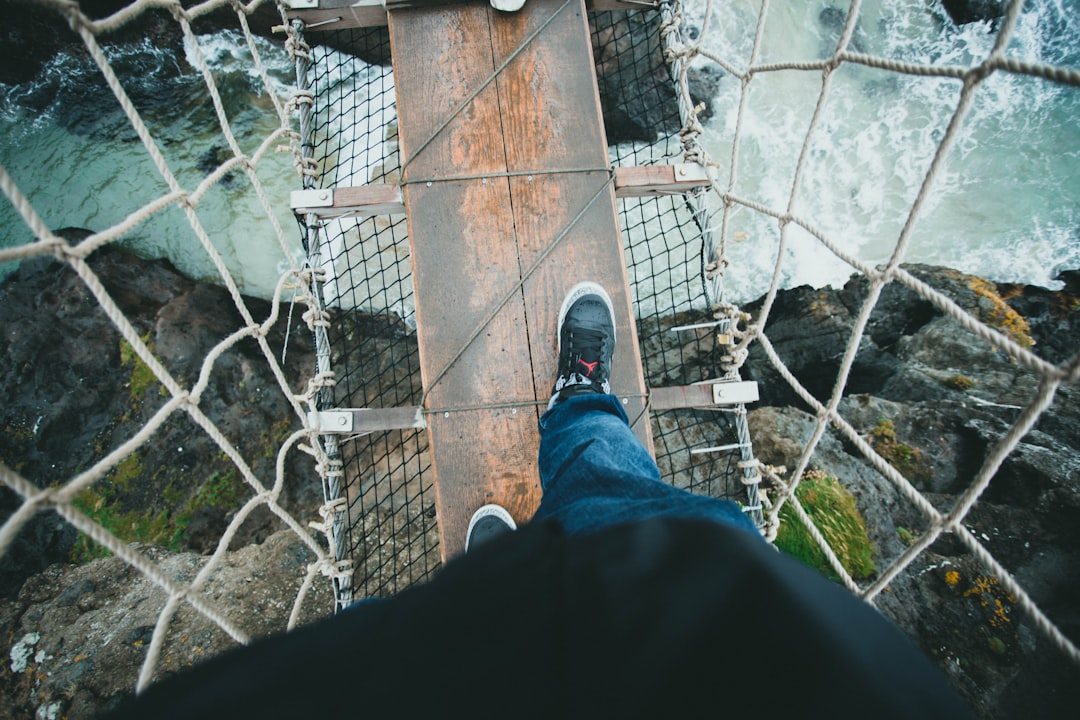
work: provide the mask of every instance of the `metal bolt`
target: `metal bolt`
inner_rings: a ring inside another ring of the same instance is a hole
[[[687,170],[684,166],[680,166],[677,171],[679,176],[684,176],[687,174]]]
[[[527,178],[528,181],[531,182],[533,181],[533,177],[532,175],[528,175]]]
[[[434,184],[430,181],[429,180],[426,184],[426,187],[430,188]]]
[[[512,414],[515,415],[517,414],[518,410],[515,408],[512,409]]]
[[[448,418],[450,417],[450,413],[448,412],[444,412],[444,418]]]
[[[325,191],[324,191],[319,194],[319,200],[324,201],[325,201],[329,199],[329,193]]]
[[[624,398],[623,397],[622,402],[624,405],[628,405],[628,398]]]
[[[488,184],[488,180],[487,178],[483,178],[482,181],[483,184]]]
[[[339,424],[343,427],[347,426],[349,418],[343,415],[339,418]]]

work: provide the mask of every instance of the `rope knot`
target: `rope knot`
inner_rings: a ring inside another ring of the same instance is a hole
[[[326,312],[318,308],[310,307],[302,316],[302,318],[313,333],[317,327],[327,328],[331,326]]]
[[[353,572],[353,566],[351,560],[331,560],[328,558],[323,558],[308,566],[310,571],[317,571],[325,577],[337,580],[351,579]]]
[[[344,497],[340,497],[323,504],[318,511],[321,517],[326,521],[330,521],[337,513],[344,512],[347,506],[347,499]]]

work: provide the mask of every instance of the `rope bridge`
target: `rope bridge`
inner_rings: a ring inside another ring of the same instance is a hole
[[[166,390],[167,400],[141,429],[73,477],[29,480],[14,469],[14,458],[0,458],[0,479],[22,502],[0,529],[0,556],[34,515],[48,508],[167,592],[138,679],[139,690],[156,678],[169,627],[185,604],[243,644],[251,640],[230,617],[229,609],[210,599],[212,578],[240,524],[257,508],[266,507],[309,548],[315,559],[304,571],[288,625],[296,624],[312,584],[322,575],[333,583],[338,608],[365,596],[388,595],[430,578],[440,565],[430,461],[422,407],[413,284],[400,191],[405,173],[399,161],[393,71],[364,61],[330,47],[388,56],[385,37],[362,29],[333,29],[334,9],[314,28],[281,5],[279,33],[297,65],[297,86],[289,98],[276,97],[247,18],[270,3],[211,0],[189,8],[168,0],[140,0],[113,15],[96,21],[65,0],[39,0],[62,15],[79,36],[168,190],[114,225],[71,245],[42,222],[40,209],[1,165],[0,186],[35,240],[0,250],[0,263],[52,255],[75,271],[120,335]],[[820,61],[760,64],[759,55],[770,3],[761,1],[748,57],[719,56],[704,45],[721,9],[706,0],[700,35],[690,41],[679,2],[592,15],[593,47],[638,58],[661,53],[668,67],[660,77],[649,64],[630,63],[622,84],[645,89],[633,100],[662,129],[657,138],[619,143],[609,148],[616,185],[639,168],[704,168],[693,187],[620,194],[619,208],[657,459],[665,480],[699,493],[736,499],[746,507],[770,541],[776,537],[781,509],[789,505],[820,547],[841,583],[871,602],[945,533],[955,538],[996,578],[1043,634],[1076,663],[1080,653],[977,537],[965,531],[963,522],[1004,462],[1053,402],[1059,388],[1080,378],[1080,356],[1057,366],[971,314],[900,265],[980,85],[999,72],[1077,88],[1080,71],[1018,60],[1004,54],[1024,5],[1011,1],[990,54],[969,67],[902,62],[852,50],[861,2],[852,1],[834,52]],[[938,509],[841,414],[840,404],[873,310],[891,283],[907,288],[1039,377],[1038,390],[1001,439],[989,449],[975,479],[947,512]],[[952,79],[959,84],[951,117],[886,264],[874,268],[849,253],[802,209],[802,183],[837,69],[854,65],[910,76]],[[73,505],[76,496],[105,478],[175,416],[189,417],[232,463],[250,490],[206,563],[191,581],[177,578]],[[186,385],[168,371],[86,262],[93,253],[135,232],[149,217],[178,209],[192,238],[214,265],[243,322],[203,359],[197,381]],[[98,38],[161,8],[173,15],[214,106],[227,157],[192,187],[183,186],[111,66]],[[849,574],[796,495],[830,426],[924,515],[928,529],[863,587]],[[777,299],[793,227],[803,230],[869,282],[829,398],[820,401],[785,366],[764,329]],[[244,339],[254,341],[293,414],[302,427],[282,442],[273,475],[260,477],[229,435],[208,417],[203,405],[217,358]],[[756,81],[777,73],[797,73],[820,88],[783,208],[739,195],[739,158]],[[757,342],[774,368],[816,416],[813,435],[788,473],[755,460],[743,401],[685,409],[663,390],[738,382],[752,344]],[[197,212],[201,200],[230,172],[244,172],[264,214],[254,221],[286,266],[265,319],[254,316]],[[241,147],[191,23],[222,10],[233,11],[280,126],[254,147]],[[781,244],[760,310],[752,317],[725,298],[725,279],[740,271],[728,255],[736,211],[748,211],[774,221]],[[702,144],[703,128],[688,79],[692,65],[714,64],[741,84],[729,165],[715,163]],[[268,197],[256,171],[268,152],[291,153],[305,194],[293,200],[308,259],[297,263],[274,209],[285,199]],[[291,388],[266,334],[296,307],[316,339],[316,364],[306,388]],[[299,519],[280,503],[288,455],[306,452],[323,490],[324,504]],[[371,425],[364,410],[384,411]]]

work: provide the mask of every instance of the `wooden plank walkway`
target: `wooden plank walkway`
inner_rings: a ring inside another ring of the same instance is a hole
[[[557,360],[555,330],[559,306],[566,291],[580,279],[595,279],[607,288],[615,304],[618,341],[613,367],[613,390],[625,399],[638,436],[651,448],[640,360],[583,0],[528,0],[523,10],[509,15],[492,10],[487,2],[391,11],[389,17],[399,120],[398,127],[414,277],[418,333],[429,430],[443,559],[462,552],[469,516],[482,503],[500,502],[522,523],[532,515],[541,499],[537,467],[539,405],[549,398]]]

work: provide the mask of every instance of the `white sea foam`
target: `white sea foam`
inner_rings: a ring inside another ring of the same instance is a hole
[[[982,84],[954,146],[912,229],[904,261],[938,263],[996,279],[1052,286],[1059,270],[1080,266],[1076,205],[1080,190],[1080,91],[1028,77],[998,72]],[[961,93],[958,80],[906,76],[847,64],[832,76],[828,100],[810,146],[809,158],[792,208],[848,253],[871,266],[890,259]],[[788,207],[795,165],[821,85],[821,73],[789,72],[755,76],[742,132],[734,193],[782,212]],[[917,0],[864,3],[855,39],[859,51],[914,62],[969,66],[982,60],[992,49],[996,37],[990,24],[979,23],[957,28]],[[746,301],[765,291],[778,259],[779,233],[776,221],[742,209],[732,215],[732,228],[742,239],[729,240],[731,267],[725,280],[730,300]],[[758,63],[807,60],[830,55],[839,31],[822,22],[822,12],[830,3],[772,4]],[[1076,65],[1080,34],[1076,0],[1027,7],[1008,48],[1009,55],[1029,61]],[[799,228],[790,229],[780,273],[784,285],[842,283],[854,270]],[[747,1],[725,3],[723,20],[705,31],[708,47],[737,67],[746,67],[759,3]],[[722,82],[717,104],[723,109],[707,127],[706,146],[724,169],[720,186],[727,187],[740,83],[730,77]],[[690,2],[700,23],[703,3]]]
[[[944,264],[994,279],[1053,286],[1057,272],[1080,265],[1080,90],[1001,71],[983,82],[954,146],[912,230],[904,261]],[[950,79],[909,77],[845,63],[835,74],[793,207],[844,251],[872,266],[889,260],[959,97],[960,83]],[[80,89],[95,82],[98,69],[82,57],[59,55],[32,84],[0,88],[0,160],[50,226],[108,227],[167,190],[122,116],[70,130],[71,104],[85,101]],[[795,167],[821,86],[821,73],[793,72],[756,74],[744,120],[734,193],[782,212],[789,206]],[[322,169],[326,182],[347,185],[397,179],[383,174],[397,165],[392,75],[384,68],[335,57],[333,74],[320,79],[330,94],[329,128],[339,146]],[[109,49],[133,96],[157,97],[149,79],[167,76],[176,109],[140,108],[182,185],[192,189],[206,173],[200,159],[223,141],[212,113],[192,125],[182,119],[205,104],[205,87],[187,63],[146,42]],[[909,61],[966,66],[985,58],[996,38],[989,23],[956,28],[921,0],[868,0],[862,4],[855,50]],[[199,206],[198,215],[245,291],[268,297],[285,262],[272,237],[251,219],[263,214],[249,188],[212,190]],[[242,38],[237,32],[199,36],[199,46],[219,83],[250,94],[226,99],[242,150],[250,154],[278,124]],[[729,300],[743,302],[763,294],[776,267],[781,242],[776,221],[742,207],[731,214],[727,244],[731,265],[725,280]],[[1080,0],[1056,0],[1027,5],[1006,52],[1025,61],[1080,66]],[[821,14],[831,3],[820,0],[802,3],[772,2],[759,63],[828,57],[839,35],[839,27]],[[169,210],[136,229],[130,241],[148,255],[165,256],[193,276],[212,278],[215,273],[178,210]],[[790,226],[779,272],[784,285],[843,283],[853,270],[799,227]],[[708,48],[738,67],[747,65],[759,4],[753,0],[720,2],[705,35]],[[719,166],[721,187],[727,188],[739,89],[735,78],[722,79],[704,142]],[[286,155],[264,157],[259,173],[287,233],[292,232],[287,193],[300,185]],[[291,62],[279,44],[260,39],[258,46],[276,94],[285,95],[292,81]],[[370,282],[407,250],[387,244],[368,251],[368,266],[352,273]],[[346,220],[332,228],[330,254],[369,240],[370,229]],[[1,246],[33,240],[7,202],[0,204]],[[329,304],[364,304],[351,281],[327,284]],[[688,21],[701,25],[703,0],[687,0]],[[358,89],[369,94],[364,104],[335,102]],[[385,304],[404,308],[406,290],[401,290]],[[333,278],[345,277],[346,268],[335,262]]]

